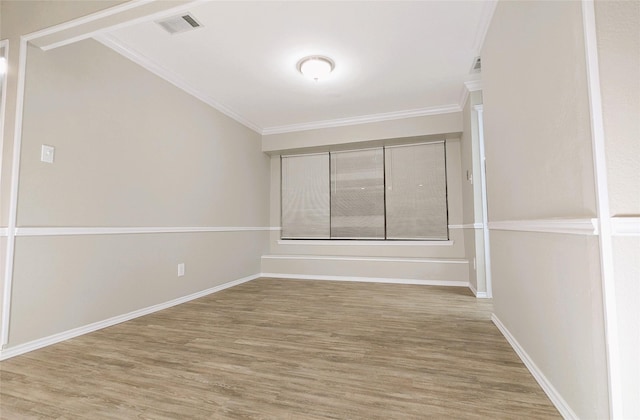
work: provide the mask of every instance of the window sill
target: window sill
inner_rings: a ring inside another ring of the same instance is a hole
[[[286,245],[337,246],[418,246],[454,246],[454,241],[450,240],[444,241],[427,241],[413,240],[409,241],[397,240],[298,240],[278,239],[278,245]]]

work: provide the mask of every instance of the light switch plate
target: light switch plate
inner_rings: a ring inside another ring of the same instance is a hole
[[[53,163],[54,161],[55,148],[52,146],[46,145],[42,145],[41,152],[41,161],[47,163]]]
[[[178,266],[178,277],[184,276],[185,274],[185,264],[183,263],[179,263]]]

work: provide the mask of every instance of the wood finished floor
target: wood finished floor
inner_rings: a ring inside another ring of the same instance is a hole
[[[557,411],[492,322],[490,301],[476,300],[467,289],[408,285],[260,279],[169,309],[0,362],[0,416],[4,419],[50,418],[127,419],[295,419],[560,418]]]

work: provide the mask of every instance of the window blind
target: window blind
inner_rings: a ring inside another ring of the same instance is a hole
[[[321,153],[323,154],[283,156],[281,160],[281,179],[282,208],[281,213],[282,221],[282,238],[291,239],[330,239],[329,153]]]
[[[343,239],[385,239],[384,176],[384,156],[382,148],[364,150],[337,152],[331,152],[331,237]]]
[[[396,239],[448,240],[447,204],[446,195],[446,178],[445,147],[444,142],[423,144],[396,146],[385,148],[386,205],[386,239]]]

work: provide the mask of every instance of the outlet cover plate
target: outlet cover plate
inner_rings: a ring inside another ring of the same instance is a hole
[[[52,146],[46,145],[42,145],[41,152],[41,161],[47,163],[53,163],[54,161],[55,148]]]

